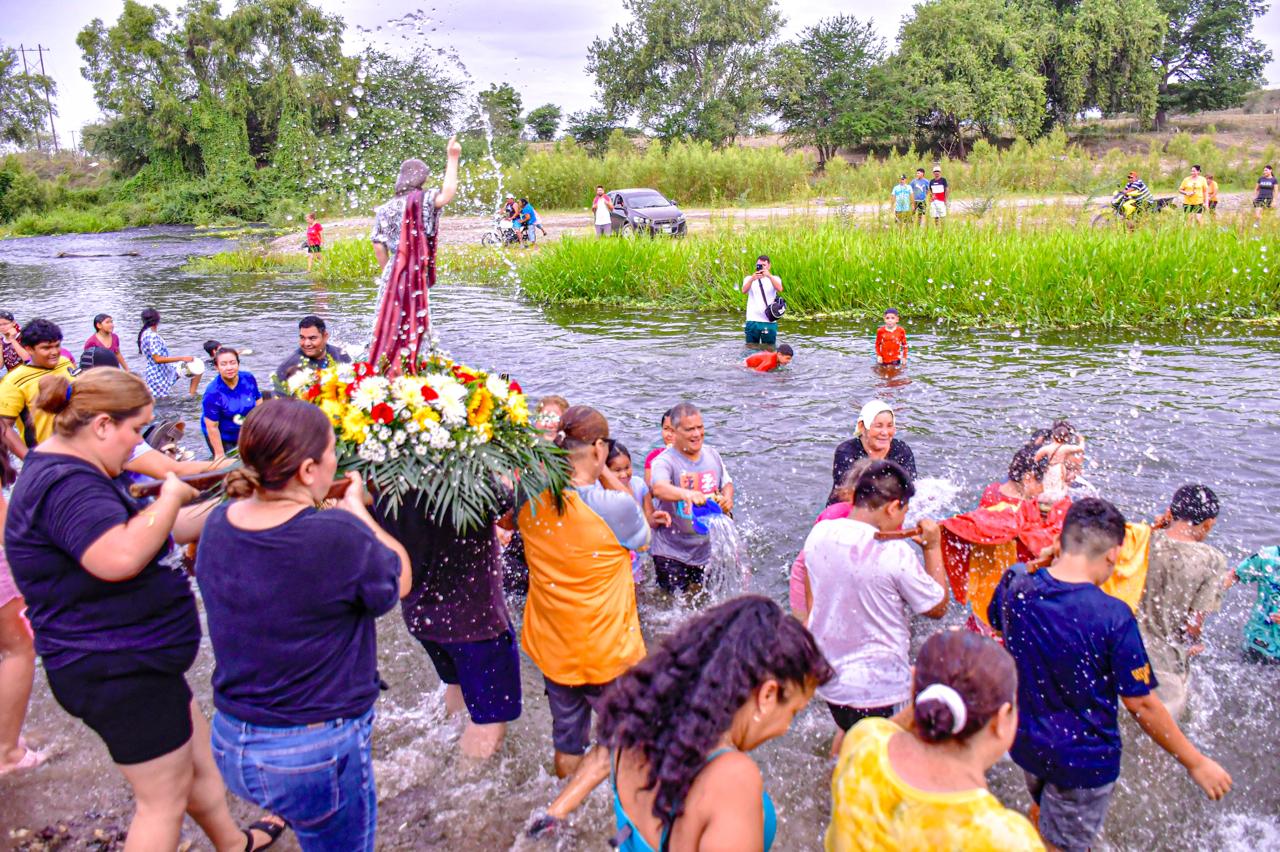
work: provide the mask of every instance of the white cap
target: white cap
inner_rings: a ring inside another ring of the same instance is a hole
[[[893,409],[885,402],[877,399],[873,399],[862,406],[857,422],[862,425],[864,429],[870,429],[872,424],[878,415],[882,413],[887,412],[894,416]]]

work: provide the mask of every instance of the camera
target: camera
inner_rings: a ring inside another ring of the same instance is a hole
[[[764,269],[764,262],[757,262],[755,269],[756,269],[756,272],[762,272]]]

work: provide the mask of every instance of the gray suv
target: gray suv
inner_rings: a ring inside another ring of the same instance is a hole
[[[655,190],[642,188],[633,188],[613,191],[607,194],[614,205],[611,216],[613,233],[619,235],[647,234],[652,237],[660,234],[682,237],[687,233],[686,217],[674,203]]]

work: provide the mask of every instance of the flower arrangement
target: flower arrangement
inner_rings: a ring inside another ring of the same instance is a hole
[[[535,499],[549,487],[558,496],[569,480],[563,451],[544,441],[530,423],[527,401],[518,383],[456,363],[440,352],[418,358],[417,368],[392,378],[378,373],[370,363],[336,364],[323,369],[298,371],[287,380],[288,393],[319,406],[333,424],[340,471],[357,470],[380,500],[395,514],[409,495],[417,493],[423,510],[438,523],[448,518],[461,534],[481,527],[490,511],[500,504],[501,479],[511,484],[518,502]]]

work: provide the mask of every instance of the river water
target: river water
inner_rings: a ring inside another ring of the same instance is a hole
[[[875,320],[783,321],[784,338],[798,350],[793,365],[778,374],[756,375],[741,369],[740,318],[689,312],[542,309],[522,300],[517,290],[446,280],[432,292],[434,322],[443,347],[464,363],[512,373],[532,397],[553,392],[604,411],[615,435],[641,457],[657,439],[659,414],[677,400],[693,400],[703,409],[709,444],[721,451],[737,482],[737,552],[748,577],[731,582],[785,601],[787,568],[829,491],[832,449],[851,433],[857,405],[875,395],[897,407],[900,434],[915,450],[923,482],[915,511],[939,515],[968,509],[1032,429],[1066,415],[1090,438],[1087,478],[1132,517],[1151,517],[1183,482],[1208,482],[1223,499],[1224,512],[1211,540],[1235,561],[1280,537],[1273,508],[1280,494],[1276,447],[1280,446],[1280,334],[1239,323],[1116,333],[965,330],[907,321],[913,354],[908,372],[888,380],[869,369]],[[299,276],[240,278],[187,275],[178,269],[187,255],[225,250],[227,241],[178,229],[154,228],[109,235],[40,238],[0,242],[0,304],[23,320],[42,315],[59,323],[76,354],[98,311],[113,314],[126,356],[140,364],[133,341],[142,308],[154,305],[163,317],[160,330],[175,354],[197,354],[206,337],[253,349],[242,366],[263,380],[296,344],[296,318],[309,312],[326,317],[337,342],[360,345],[372,320],[374,287],[328,287]],[[550,715],[533,665],[524,659],[525,708],[496,763],[477,769],[454,760],[459,723],[443,717],[442,690],[426,656],[394,614],[380,623],[380,664],[391,689],[381,700],[374,746],[381,804],[381,848],[475,850],[536,848],[516,838],[529,813],[552,797]],[[1206,629],[1209,650],[1197,660],[1187,733],[1234,775],[1235,789],[1221,804],[1206,801],[1174,762],[1127,723],[1124,771],[1105,828],[1104,849],[1280,848],[1280,776],[1275,709],[1280,670],[1244,664],[1239,649],[1241,629],[1255,593],[1236,587]],[[76,831],[112,830],[131,809],[127,789],[97,739],[57,708],[39,672],[26,734],[53,755],[46,768],[20,779],[0,778],[0,829],[33,828],[68,820]],[[791,733],[756,753],[780,812],[779,850],[819,849],[829,805],[827,745],[834,728],[824,707],[813,706],[799,717]],[[598,789],[557,844],[560,849],[601,849],[612,832],[609,799]],[[667,633],[683,616],[648,585],[641,589],[641,618],[650,639]],[[1029,802],[1015,767],[1006,761],[991,772],[992,789],[1008,804],[1025,811]],[[191,421],[190,447],[199,450],[198,397],[161,400],[156,416],[181,415]],[[188,679],[208,710],[211,661],[206,649]],[[55,259],[59,253],[139,253],[139,257]],[[916,642],[937,626],[920,622]]]

